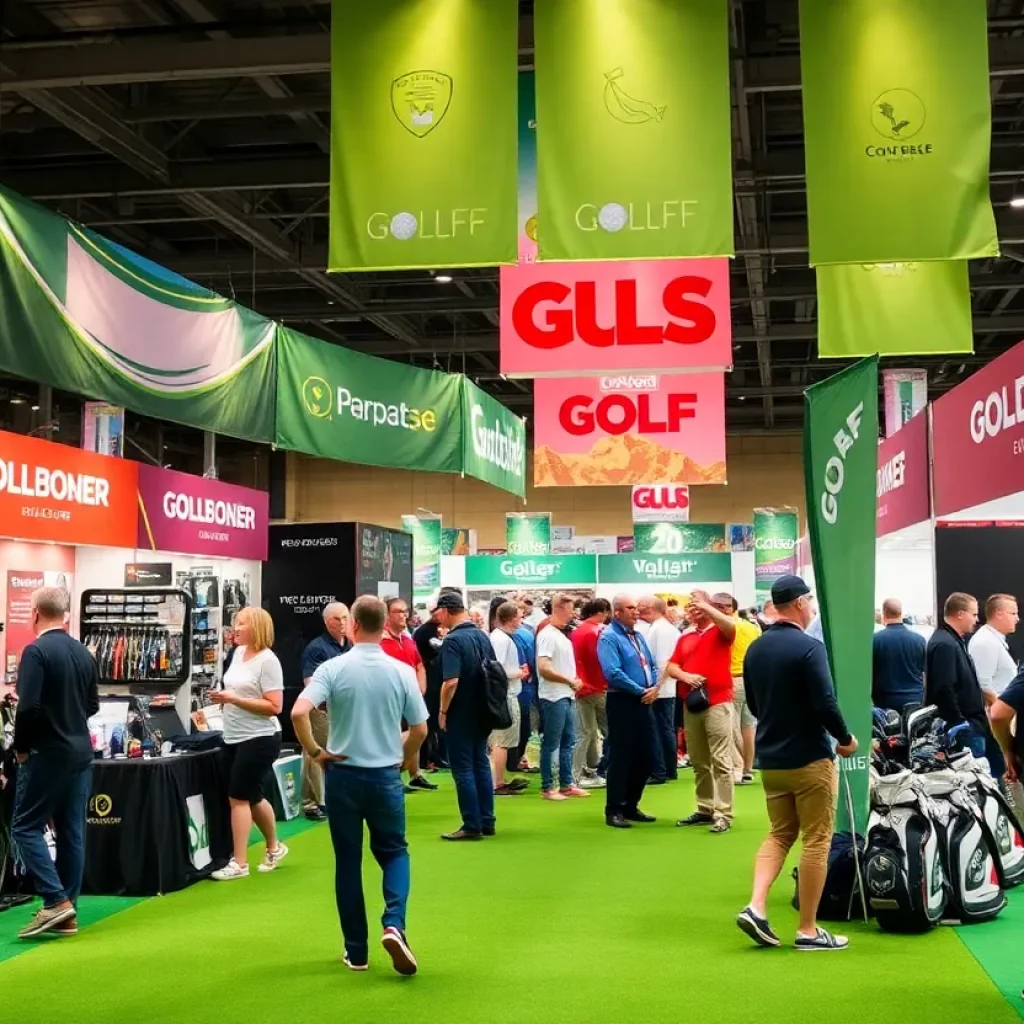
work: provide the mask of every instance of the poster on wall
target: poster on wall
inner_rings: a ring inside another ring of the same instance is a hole
[[[171,586],[173,581],[173,563],[141,563],[133,562],[124,564],[124,587],[130,588],[156,586],[163,587]]]
[[[911,419],[924,410],[927,404],[927,369],[887,369],[882,371],[885,429],[886,438],[890,437]]]
[[[368,524],[359,524],[357,528],[357,543],[359,548],[357,572],[357,590],[359,595],[370,594],[381,598],[402,597],[411,608],[413,600],[413,537],[406,533]]]
[[[767,599],[775,581],[785,575],[797,573],[796,552],[798,533],[798,514],[795,508],[759,508],[754,510],[754,523],[755,585],[758,602]]]
[[[32,626],[32,615],[31,598],[33,593],[41,587],[58,587],[65,590],[70,597],[73,587],[73,574],[56,571],[8,570],[6,580],[5,665],[5,678],[8,683],[16,682],[18,665],[24,649],[36,639]]]
[[[730,551],[725,524],[668,522],[637,523],[634,527],[634,551],[656,554],[706,553],[725,553]]]
[[[453,527],[455,528],[442,528],[441,535],[441,554],[447,556],[465,556],[477,553],[477,530]]]
[[[753,552],[755,549],[754,524],[742,524],[732,523],[728,525],[729,544],[732,552]]]
[[[81,448],[95,453],[119,457],[123,457],[125,414],[125,408],[100,402],[84,402],[83,407],[82,440]]]
[[[442,537],[441,516],[402,515],[401,520],[403,530],[412,535],[413,585],[413,599],[418,604],[428,602],[435,597],[440,588],[440,564]]]
[[[551,551],[551,513],[534,514],[518,513],[506,513],[506,549],[509,555],[519,556],[536,555],[548,555]]]

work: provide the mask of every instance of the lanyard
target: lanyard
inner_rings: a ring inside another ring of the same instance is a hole
[[[628,632],[627,635],[637,654],[642,667],[646,673],[647,665],[647,660],[642,651],[639,641],[635,632]]]

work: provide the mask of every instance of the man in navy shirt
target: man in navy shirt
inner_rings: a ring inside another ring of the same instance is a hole
[[[906,704],[923,702],[924,697],[924,675],[926,655],[926,642],[921,635],[910,630],[903,622],[903,609],[900,600],[890,598],[883,601],[882,612],[883,629],[875,633],[873,640],[873,669],[872,700],[875,707],[902,712]]]
[[[993,704],[990,713],[991,727],[1005,758],[1006,768],[1005,780],[1014,788],[1015,806],[1020,818],[1024,804],[1024,793],[1021,789],[1022,761],[1024,754],[1024,670],[1021,670]],[[1016,718],[1015,735],[1012,727]]]

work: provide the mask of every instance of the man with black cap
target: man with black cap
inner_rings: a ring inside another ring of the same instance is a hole
[[[758,723],[756,741],[771,830],[756,856],[753,892],[749,905],[737,917],[737,925],[759,945],[775,947],[782,944],[767,920],[766,899],[799,835],[803,841],[799,872],[799,925],[794,946],[800,951],[837,950],[847,947],[849,940],[818,927],[816,917],[826,877],[838,792],[839,778],[834,756],[849,757],[857,750],[857,741],[847,727],[836,699],[825,646],[804,632],[814,616],[807,586],[799,576],[784,576],[774,583],[771,594],[778,621],[750,646],[743,664],[748,704]],[[834,754],[829,736],[837,742]]]
[[[441,837],[450,841],[479,841],[484,835],[495,835],[494,788],[488,749],[490,727],[484,720],[485,682],[483,662],[497,658],[489,636],[469,619],[461,593],[446,592],[439,596],[435,611],[438,624],[447,631],[440,650],[441,690],[439,725],[446,735],[448,756],[462,818],[462,827]]]

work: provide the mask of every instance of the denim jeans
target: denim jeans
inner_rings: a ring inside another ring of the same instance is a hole
[[[487,746],[489,733],[472,722],[449,719],[447,723],[447,743],[450,768],[455,785],[463,829],[468,832],[479,833],[493,828],[495,824],[493,780]]]
[[[559,783],[561,788],[565,789],[573,786],[573,757],[575,744],[574,701],[568,697],[552,701],[540,699],[543,733],[541,752],[541,781],[544,792],[555,788],[554,775],[554,758],[557,750],[559,765]]]
[[[676,698],[659,698],[651,705],[653,716],[655,734],[652,755],[652,778],[657,780],[678,778],[677,759],[677,739],[675,727],[675,708]]]
[[[76,905],[81,890],[85,866],[85,835],[87,806],[91,794],[92,764],[70,763],[62,758],[34,752],[18,769],[11,834],[19,858],[32,878],[37,892],[46,907],[53,907],[69,900]],[[53,821],[57,851],[55,863],[51,858],[44,836],[44,828]]]
[[[325,782],[326,802],[330,832],[336,860],[335,888],[337,906],[347,955],[353,963],[362,964],[368,960],[368,928],[362,882],[363,822],[368,826],[371,852],[382,870],[385,908],[382,918],[383,929],[393,926],[405,931],[406,909],[410,888],[410,863],[405,834],[404,788],[398,768],[363,768],[334,764],[327,769]]]

